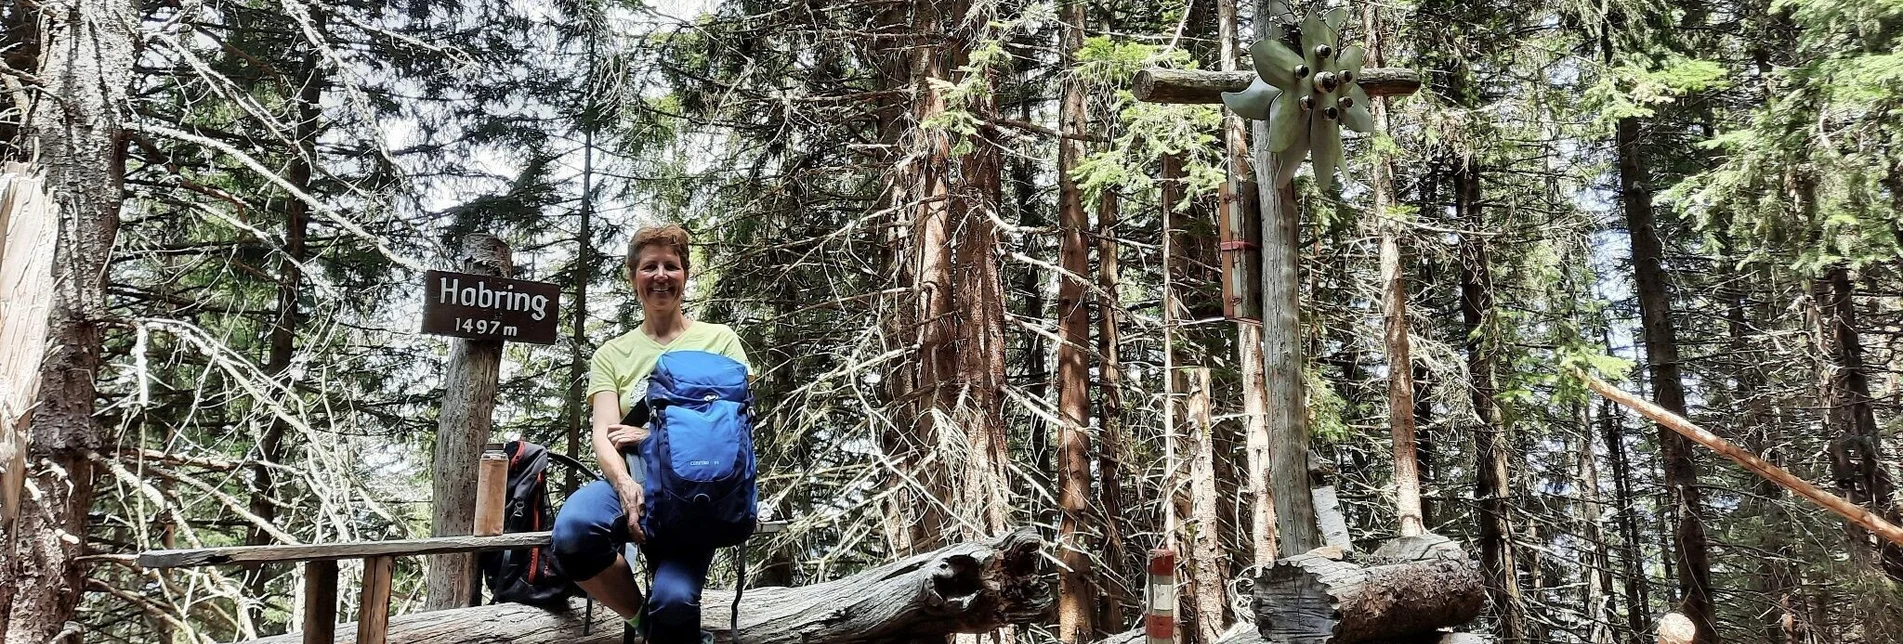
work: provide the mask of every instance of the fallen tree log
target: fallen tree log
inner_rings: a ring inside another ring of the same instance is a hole
[[[1369,642],[1362,644],[1491,644],[1491,640],[1481,635],[1439,631],[1434,631]],[[1281,644],[1267,639],[1251,624],[1244,621],[1223,634],[1216,644]],[[1145,638],[1143,629],[1136,629],[1110,636],[1094,644],[1142,644]]]
[[[1046,581],[1044,541],[1029,527],[987,542],[959,544],[836,580],[808,586],[751,588],[745,591],[738,624],[742,644],[869,644],[925,641],[955,633],[986,633],[1004,625],[1039,621],[1047,614],[1051,601]],[[621,638],[621,621],[610,611],[597,605],[591,624],[586,620],[582,599],[575,599],[567,611],[549,611],[519,604],[502,604],[392,616],[388,625],[388,644],[617,644]],[[703,599],[702,625],[721,642],[732,642],[728,628],[732,591],[709,589]],[[356,623],[337,626],[335,642],[356,642]],[[299,633],[254,640],[256,644],[289,644],[301,641]]]
[[[1903,546],[1903,528],[1889,522],[1877,513],[1822,489],[1695,424],[1657,405],[1617,388],[1582,370],[1575,368],[1571,371],[1591,389],[1607,399],[1633,410],[1661,425],[1714,451],[1753,472],[1832,512],[1890,542]]]
[[[1354,560],[1343,560],[1315,552],[1279,560],[1255,581],[1254,610],[1261,636],[1268,641],[1296,644],[1371,644],[1377,642],[1436,642],[1464,636],[1437,633],[1440,629],[1465,624],[1478,616],[1485,602],[1483,580],[1475,564],[1450,539],[1434,535],[1393,539],[1371,555]]]

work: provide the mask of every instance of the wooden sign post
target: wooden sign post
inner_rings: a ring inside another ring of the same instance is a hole
[[[552,284],[509,279],[513,271],[510,249],[503,241],[483,232],[467,237],[461,250],[462,273],[427,271],[422,332],[455,337],[451,344],[433,459],[431,534],[436,537],[471,535],[477,518],[478,462],[490,437],[504,340],[552,344],[557,334],[559,288]],[[433,555],[428,560],[426,611],[472,606],[479,597],[479,582],[472,553]]]
[[[1259,252],[1259,294],[1233,294],[1239,303],[1259,302],[1263,351],[1263,377],[1267,391],[1267,423],[1272,450],[1268,478],[1274,493],[1278,549],[1282,557],[1303,553],[1322,545],[1316,518],[1315,502],[1310,493],[1292,494],[1291,490],[1310,492],[1308,455],[1310,442],[1307,427],[1302,346],[1299,324],[1299,214],[1293,187],[1279,180],[1288,176],[1283,167],[1301,163],[1302,158],[1271,151],[1271,122],[1253,119],[1250,134],[1254,182],[1258,189],[1261,239],[1254,250]],[[1208,71],[1153,68],[1139,73],[1132,91],[1138,101],[1186,104],[1222,104],[1224,92],[1241,93],[1258,83],[1264,61],[1257,61],[1258,71]],[[1419,74],[1407,69],[1361,68],[1351,81],[1369,96],[1396,96],[1414,93],[1420,85]],[[1248,251],[1247,226],[1234,226],[1231,247]],[[1225,261],[1224,283],[1238,280],[1232,262]],[[1281,28],[1272,26],[1268,39],[1280,40]],[[1308,80],[1310,70],[1304,68],[1294,78]],[[1336,160],[1329,159],[1327,171],[1332,177]],[[1304,107],[1301,113],[1305,119],[1311,107]],[[1272,20],[1258,20],[1258,24],[1271,25]]]

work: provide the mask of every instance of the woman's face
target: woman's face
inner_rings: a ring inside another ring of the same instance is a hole
[[[660,245],[648,245],[640,249],[631,281],[644,311],[651,313],[668,310],[679,309],[686,276],[686,272],[680,257],[673,249]]]

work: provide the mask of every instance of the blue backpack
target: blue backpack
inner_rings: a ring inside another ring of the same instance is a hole
[[[642,442],[639,452],[648,479],[645,485],[646,509],[640,527],[652,543],[724,547],[740,545],[755,531],[757,515],[756,463],[752,438],[751,398],[745,365],[723,355],[700,351],[664,352],[650,377],[645,399],[650,415],[650,439]]]

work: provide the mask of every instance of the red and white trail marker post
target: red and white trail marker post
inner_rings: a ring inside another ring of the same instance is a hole
[[[1169,549],[1154,549],[1149,552],[1145,597],[1145,626],[1146,644],[1171,644],[1175,641],[1177,604],[1176,553]]]

